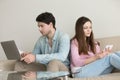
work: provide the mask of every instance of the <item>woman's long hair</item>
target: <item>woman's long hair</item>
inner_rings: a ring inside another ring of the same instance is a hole
[[[88,54],[88,51],[92,51],[95,55],[96,49],[95,48],[95,44],[94,40],[93,31],[91,33],[90,37],[86,37],[83,30],[83,25],[87,22],[93,23],[92,22],[89,18],[83,16],[83,17],[78,18],[78,19],[75,26],[75,35],[72,39],[72,40],[75,39],[77,40],[78,44],[78,50],[80,55],[82,53],[86,55]]]

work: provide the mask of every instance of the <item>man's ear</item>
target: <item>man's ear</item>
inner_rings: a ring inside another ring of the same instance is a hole
[[[52,28],[53,26],[52,22],[51,21],[49,24]]]

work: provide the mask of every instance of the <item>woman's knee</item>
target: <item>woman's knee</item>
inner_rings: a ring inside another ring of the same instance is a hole
[[[118,56],[114,53],[112,53],[107,56],[112,57]]]
[[[112,53],[108,55],[111,62],[112,61],[115,59],[119,57],[119,56],[114,53]]]
[[[117,51],[114,53],[120,57],[120,51]]]

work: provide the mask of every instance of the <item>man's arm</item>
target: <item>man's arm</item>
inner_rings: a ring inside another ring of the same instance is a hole
[[[28,65],[29,64],[33,62],[35,62],[35,54],[33,54],[31,53],[41,54],[41,47],[40,49],[41,45],[40,47],[41,43],[42,42],[40,42],[42,38],[40,37],[37,41],[34,48],[33,52],[25,52],[21,54],[21,61],[25,61]]]

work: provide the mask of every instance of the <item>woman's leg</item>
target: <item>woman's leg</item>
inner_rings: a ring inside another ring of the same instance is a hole
[[[110,59],[110,64],[114,67],[120,70],[120,56],[118,56],[120,53],[112,53],[109,55]]]
[[[112,53],[107,56],[103,58],[91,63],[87,65],[86,65],[77,71],[81,71],[79,73],[75,74],[75,77],[92,77],[101,75],[105,73],[110,73],[111,72],[113,68],[111,67],[114,67],[120,69],[120,57],[113,53]]]
[[[120,57],[120,51],[117,51],[114,53]]]
[[[84,77],[82,78],[87,77],[93,77],[101,75],[107,68],[111,66],[109,63],[109,56],[108,58],[107,56],[103,58],[93,62],[89,64],[84,66],[80,69],[79,70],[78,69],[79,73],[75,74],[75,77]]]
[[[100,74],[103,75],[104,75],[109,73],[113,71],[112,70],[115,68],[112,66],[109,67]]]

